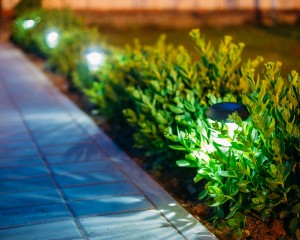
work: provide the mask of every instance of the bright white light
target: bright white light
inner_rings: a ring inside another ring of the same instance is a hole
[[[226,148],[227,147],[231,147],[231,140],[233,139],[234,135],[234,131],[238,129],[242,129],[238,125],[234,123],[230,123],[226,122],[225,124],[228,130],[228,134],[229,138],[221,138],[217,135],[219,135],[219,131],[213,131],[211,135],[211,141],[216,143]],[[213,120],[209,120],[209,122],[214,123],[214,121]],[[217,123],[220,124],[222,123]]]
[[[51,31],[53,32],[49,32],[46,37],[46,41],[48,46],[51,48],[55,48],[57,45],[59,41],[59,34],[55,31]]]
[[[97,51],[93,51],[85,54],[85,58],[87,62],[88,66],[90,70],[95,71],[103,65],[104,59],[104,54],[101,52]]]
[[[23,23],[23,28],[25,29],[29,29],[33,28],[36,24],[37,23],[33,20],[25,20]]]
[[[229,134],[230,138],[233,138],[234,134],[234,131],[238,129],[241,130],[241,126],[240,128],[236,123],[225,123],[228,129],[228,136]]]

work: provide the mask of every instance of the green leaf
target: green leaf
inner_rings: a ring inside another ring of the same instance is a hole
[[[296,214],[300,214],[300,203],[299,203],[294,206],[293,207],[291,212]]]
[[[235,219],[232,218],[230,219],[226,222],[230,227],[234,228],[236,226],[236,222]]]
[[[265,204],[259,204],[257,205],[251,204],[251,207],[255,210],[260,211],[264,209],[265,208]]]
[[[194,179],[195,184],[196,183],[200,181],[204,178],[203,175],[202,175],[198,173],[197,173]]]
[[[267,139],[275,129],[275,120],[273,117],[270,125],[270,126],[264,135],[264,138]]]
[[[259,198],[252,198],[251,201],[256,204],[259,204],[260,202]]]
[[[218,176],[227,177],[234,177],[232,178],[238,177],[233,173],[235,172],[223,171],[218,171],[216,174],[220,175]]]
[[[200,193],[198,197],[200,200],[205,198],[208,194],[208,190],[206,189],[204,190]]]
[[[231,142],[232,147],[236,149],[241,151],[248,152],[251,150],[248,148],[243,144],[236,142]]]
[[[172,105],[169,105],[169,108],[173,113],[178,114],[182,114],[184,112],[183,109],[180,108]]]
[[[290,230],[292,234],[295,234],[298,228],[298,219],[297,218],[293,218],[290,223]]]
[[[169,145],[170,148],[176,150],[183,151],[187,151],[189,150],[185,147],[181,145]]]
[[[228,215],[227,215],[225,219],[229,219],[233,216],[234,216],[237,211],[240,207],[240,203],[238,202],[236,203],[230,207],[230,211]]]
[[[184,105],[187,110],[191,112],[195,112],[196,110],[194,106],[188,101],[184,100]]]
[[[209,186],[208,189],[210,193],[210,194],[214,194],[219,195],[224,193],[222,191],[219,187],[215,186]]]
[[[217,214],[218,218],[223,219],[225,215],[225,214],[221,207],[217,207]]]
[[[179,167],[198,167],[198,165],[194,162],[186,160],[177,160],[176,163]]]
[[[212,207],[216,207],[222,205],[229,200],[228,198],[224,198],[223,200],[219,202],[215,202],[215,203],[208,206]]]
[[[242,180],[236,184],[240,187],[245,187],[250,183],[252,182],[247,180],[246,180]]]

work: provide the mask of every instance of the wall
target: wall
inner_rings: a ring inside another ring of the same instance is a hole
[[[297,9],[300,10],[300,0],[44,0],[43,3],[44,7],[49,8],[58,8],[69,7],[78,10],[101,10],[105,11],[112,10],[209,10],[216,10],[245,9],[254,9],[258,1],[260,9],[270,9],[275,8],[281,10],[293,10]],[[2,0],[2,6],[3,10],[11,10],[18,0]]]

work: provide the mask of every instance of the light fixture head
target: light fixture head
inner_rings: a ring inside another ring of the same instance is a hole
[[[246,106],[240,103],[232,102],[221,102],[223,103],[218,103],[213,105],[207,109],[206,114],[207,117],[213,120],[220,121],[227,121],[228,118],[230,114],[233,114],[234,112],[238,112],[237,113],[242,120],[246,120],[250,115],[250,114],[247,109]]]
[[[91,71],[95,71],[101,67],[103,65],[104,61],[104,53],[101,51],[97,49],[90,49],[85,52],[84,56],[89,68]]]
[[[24,29],[31,29],[36,25],[36,21],[31,19],[27,19],[29,20],[24,20],[22,25]]]
[[[49,47],[50,48],[54,48],[58,45],[59,41],[59,35],[57,31],[51,31],[47,33],[46,38],[46,42]]]

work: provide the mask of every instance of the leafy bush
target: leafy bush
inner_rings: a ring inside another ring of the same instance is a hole
[[[237,124],[237,128],[232,133],[226,124],[205,119],[200,119],[184,130],[179,130],[177,135],[172,134],[171,129],[168,138],[180,144],[170,147],[189,152],[183,160],[176,161],[179,166],[198,168],[194,181],[198,182],[205,179],[205,189],[200,193],[199,198],[204,199],[207,204],[216,208],[216,218],[226,218],[230,226],[240,230],[241,221],[236,221],[236,216],[241,216],[249,211],[258,213],[264,220],[274,217],[286,218],[290,220],[290,230],[294,235],[299,227],[300,196],[299,185],[300,127],[300,110],[299,106],[300,90],[300,80],[298,75],[294,70],[286,79],[280,76],[280,65],[273,63],[265,64],[266,70],[262,80],[258,77],[255,81],[253,71],[248,73],[247,77],[251,90],[241,98],[252,116],[244,123],[236,113],[230,116],[230,120]]]
[[[18,17],[28,11],[34,10],[36,9],[40,9],[42,6],[42,0],[21,0],[15,5],[13,9],[14,11],[14,15]]]
[[[128,86],[127,91],[133,100],[133,107],[123,111],[129,123],[134,126],[137,130],[135,134],[136,145],[147,149],[149,155],[156,154],[156,160],[174,159],[175,155],[168,147],[169,143],[164,134],[168,127],[175,128],[178,126],[188,126],[203,116],[203,107],[207,106],[211,94],[222,98],[226,93],[231,92],[238,95],[247,90],[245,83],[245,75],[248,69],[256,66],[262,60],[259,58],[254,61],[249,61],[245,63],[241,64],[241,55],[244,44],[235,44],[231,42],[231,37],[227,36],[221,42],[219,47],[216,51],[210,43],[206,43],[204,36],[200,34],[200,30],[193,30],[190,34],[196,44],[196,47],[199,53],[199,60],[193,61],[189,53],[181,46],[177,47],[169,46],[162,44],[149,52],[140,59],[141,67],[141,71],[144,76],[139,81],[139,84]],[[173,164],[168,162],[167,165]]]
[[[45,39],[47,32],[54,30],[61,34],[66,31],[69,31],[75,28],[83,27],[81,20],[76,17],[70,10],[44,10],[41,9],[37,10],[27,11],[16,19],[12,27],[12,34],[11,39],[21,46],[25,49],[36,53],[40,55],[46,56],[50,54],[51,50],[47,45]],[[35,24],[31,29],[24,28],[24,20],[34,20]]]
[[[50,55],[48,59],[50,64],[59,72],[64,74],[67,76],[71,76],[76,70],[79,63],[83,61],[84,55],[84,51],[91,46],[99,45],[104,46],[105,45],[100,35],[96,29],[92,29],[88,28],[79,27],[77,28],[73,28],[69,30],[66,30],[61,33],[60,40],[60,44],[52,50]]]
[[[147,75],[143,69],[143,62],[146,57],[149,57],[155,54],[154,49],[157,49],[159,45],[164,44],[164,37],[163,37],[153,46],[141,46],[139,42],[136,40],[133,46],[128,45],[121,49],[114,48],[111,54],[105,58],[105,62],[100,71],[96,72],[95,77],[98,81],[95,81],[90,89],[86,89],[85,91],[90,97],[92,102],[99,106],[99,110],[111,119],[119,122],[124,122],[124,117],[122,113],[122,110],[131,106],[132,102],[129,95],[125,89],[129,86],[140,86],[145,85],[145,80],[147,79]]]
[[[23,48],[31,52],[38,52],[38,48],[37,44],[33,42],[34,36],[34,35],[38,33],[38,32],[35,28],[36,26],[40,24],[42,12],[44,12],[41,10],[33,10],[25,13],[18,17],[14,22],[12,26],[11,39],[14,42]],[[24,23],[29,20],[33,20],[35,22],[34,23],[33,27],[29,28],[24,27]]]

